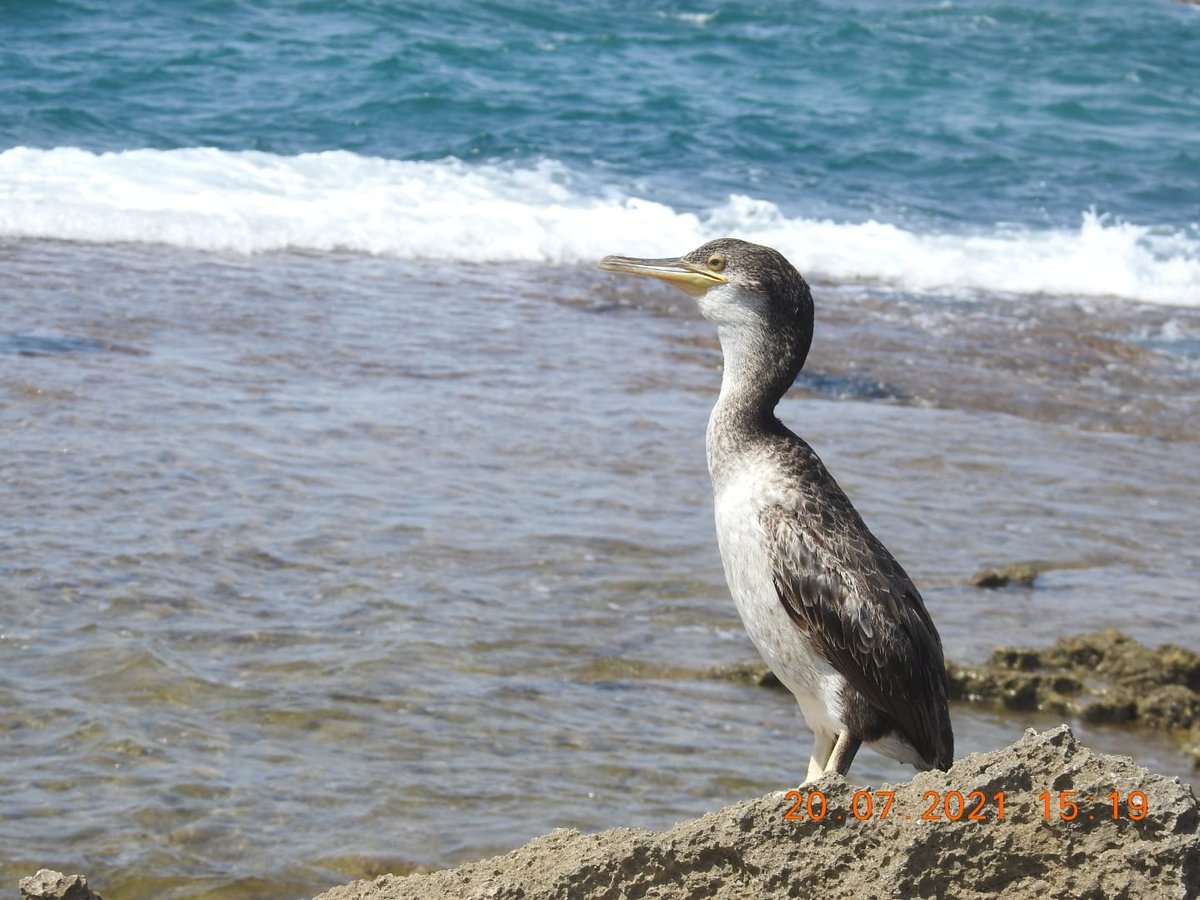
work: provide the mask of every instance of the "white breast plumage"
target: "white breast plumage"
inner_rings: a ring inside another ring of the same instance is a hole
[[[764,660],[798,700],[805,718],[811,728],[838,732],[843,729],[840,693],[845,680],[817,651],[788,615],[777,593],[772,574],[774,567],[768,556],[767,543],[760,521],[760,513],[767,505],[781,501],[778,490],[772,490],[770,472],[765,467],[745,466],[715,493],[715,514],[719,548],[730,592],[747,633]]]

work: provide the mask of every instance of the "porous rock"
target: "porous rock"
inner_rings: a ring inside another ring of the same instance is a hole
[[[1061,638],[1048,648],[998,647],[984,666],[967,667],[947,661],[951,699],[995,703],[1014,710],[1038,709],[1068,716],[1077,716],[1090,723],[1127,724],[1162,730],[1180,740],[1200,771],[1200,653],[1169,644],[1153,649],[1112,628],[1101,631]]]
[[[101,896],[90,889],[85,877],[77,874],[69,875],[47,869],[41,869],[33,875],[20,879],[19,888],[22,900],[102,900]]]
[[[1012,898],[1190,898],[1200,893],[1200,809],[1191,788],[1179,780],[1154,774],[1126,758],[1097,754],[1080,744],[1066,725],[1043,733],[1030,732],[1008,748],[962,758],[947,772],[925,772],[902,784],[858,789],[834,774],[807,788],[801,810],[826,808],[822,820],[784,818],[797,799],[778,793],[746,801],[659,832],[620,828],[589,835],[558,829],[508,854],[440,872],[362,881],[330,890],[316,900],[429,900],[448,897],[500,900],[618,900],[664,898],[724,900],[820,897],[829,900],[869,897]]]

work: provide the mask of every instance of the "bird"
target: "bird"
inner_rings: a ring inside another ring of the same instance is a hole
[[[948,706],[948,680],[940,637],[919,592],[901,565],[871,531],[811,446],[776,418],[776,407],[805,364],[813,336],[814,304],[810,287],[798,271],[775,249],[734,238],[720,238],[677,258],[655,259],[606,255],[599,264],[606,271],[660,279],[695,298],[702,316],[716,326],[723,357],[722,383],[706,429],[706,455],[713,488],[718,547],[730,593],[750,640],[780,681],[794,696],[815,739],[803,787],[832,772],[845,776],[862,744],[919,770],[949,769],[955,748]]]

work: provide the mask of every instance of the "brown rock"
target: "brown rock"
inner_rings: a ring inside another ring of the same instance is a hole
[[[976,573],[971,580],[975,586],[986,588],[997,588],[1006,586],[1012,583],[1024,587],[1032,587],[1039,573],[1039,569],[1034,563],[1018,563],[1000,568],[986,568]]]

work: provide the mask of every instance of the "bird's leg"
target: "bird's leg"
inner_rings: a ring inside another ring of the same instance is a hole
[[[861,739],[853,736],[848,731],[843,731],[839,735],[825,766],[824,773],[835,771],[839,774],[845,776],[861,744]]]
[[[804,784],[812,783],[820,777],[826,770],[826,765],[834,746],[835,733],[822,730],[814,730],[814,744]]]

